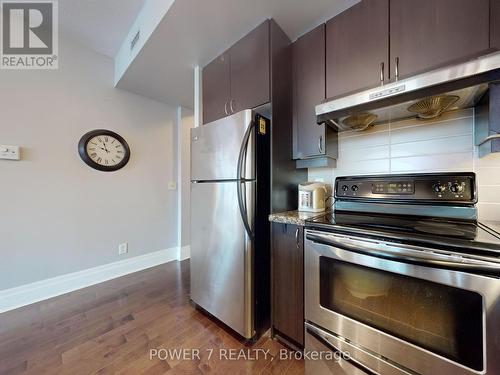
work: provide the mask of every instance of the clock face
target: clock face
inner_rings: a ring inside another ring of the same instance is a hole
[[[78,146],[80,156],[85,163],[91,167],[98,170],[111,172],[123,168],[128,162],[130,155],[130,150],[126,141],[119,135],[111,131],[99,129],[89,132],[81,138]]]
[[[121,163],[125,154],[125,149],[122,143],[113,136],[103,135],[98,135],[89,139],[86,148],[87,155],[96,163],[102,166],[115,166]]]

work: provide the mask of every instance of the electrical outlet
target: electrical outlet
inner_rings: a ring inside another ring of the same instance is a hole
[[[128,243],[123,243],[119,245],[119,250],[118,254],[121,255],[128,253]]]
[[[13,160],[20,160],[20,147],[16,146],[0,145],[0,159]]]

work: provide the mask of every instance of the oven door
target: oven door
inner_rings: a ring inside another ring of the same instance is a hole
[[[360,353],[366,352],[401,369],[401,373],[436,374],[500,374],[500,280],[497,275],[500,269],[500,264],[493,259],[463,259],[459,255],[432,251],[411,246],[311,230],[307,230],[305,246],[305,318],[311,325],[324,328],[340,341],[348,343]],[[367,362],[354,351],[351,358],[374,373],[380,373],[373,361]]]

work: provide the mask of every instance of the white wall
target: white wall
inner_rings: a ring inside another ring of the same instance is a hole
[[[168,181],[176,181],[175,166],[177,162],[174,126],[176,110],[157,102],[113,88],[113,60],[80,47],[62,38],[60,42],[60,69],[55,71],[0,71],[0,144],[20,145],[22,149],[22,162],[0,161],[0,290],[152,252],[177,246],[177,192],[168,190]],[[127,140],[131,148],[130,164],[118,172],[106,173],[91,169],[82,162],[77,151],[78,141],[85,132],[98,128],[105,128],[118,132]],[[118,244],[122,242],[129,242],[129,254],[118,256]]]
[[[474,116],[473,108],[446,114],[434,121],[406,120],[377,126],[366,132],[344,132],[339,134],[339,157],[336,169],[319,168],[309,170],[309,180],[322,180],[332,184],[336,176],[371,174],[414,173],[440,171],[476,171],[479,189],[479,215],[481,220],[500,220],[500,154],[493,154],[483,158],[478,158],[473,138]]]
[[[114,83],[117,84],[129,66],[148,40],[162,19],[174,2],[174,0],[146,0],[143,6],[121,46],[115,58]],[[140,37],[135,45],[133,50],[130,49],[131,43],[139,30],[140,32]]]
[[[178,158],[178,168],[177,172],[178,190],[178,239],[180,255],[179,254],[180,261],[190,256],[190,146],[191,142],[190,133],[190,129],[194,127],[194,115],[192,110],[180,107],[179,106],[178,113],[177,140]]]

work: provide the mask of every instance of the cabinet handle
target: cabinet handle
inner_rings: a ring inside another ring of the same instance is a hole
[[[399,77],[399,57],[396,57],[395,60],[395,80],[398,81]]]
[[[227,108],[227,104],[229,103],[225,102],[224,106],[224,110],[226,115],[229,115]]]
[[[323,135],[321,135],[318,139],[318,149],[320,154],[324,153],[323,152]]]
[[[234,113],[233,103],[234,99],[231,99],[229,103],[231,113]]]
[[[384,83],[385,78],[384,67],[385,66],[384,62],[381,62],[380,65],[380,82],[382,86]]]
[[[299,227],[297,227],[296,230],[295,234],[296,244],[297,249],[300,249],[299,238]]]

